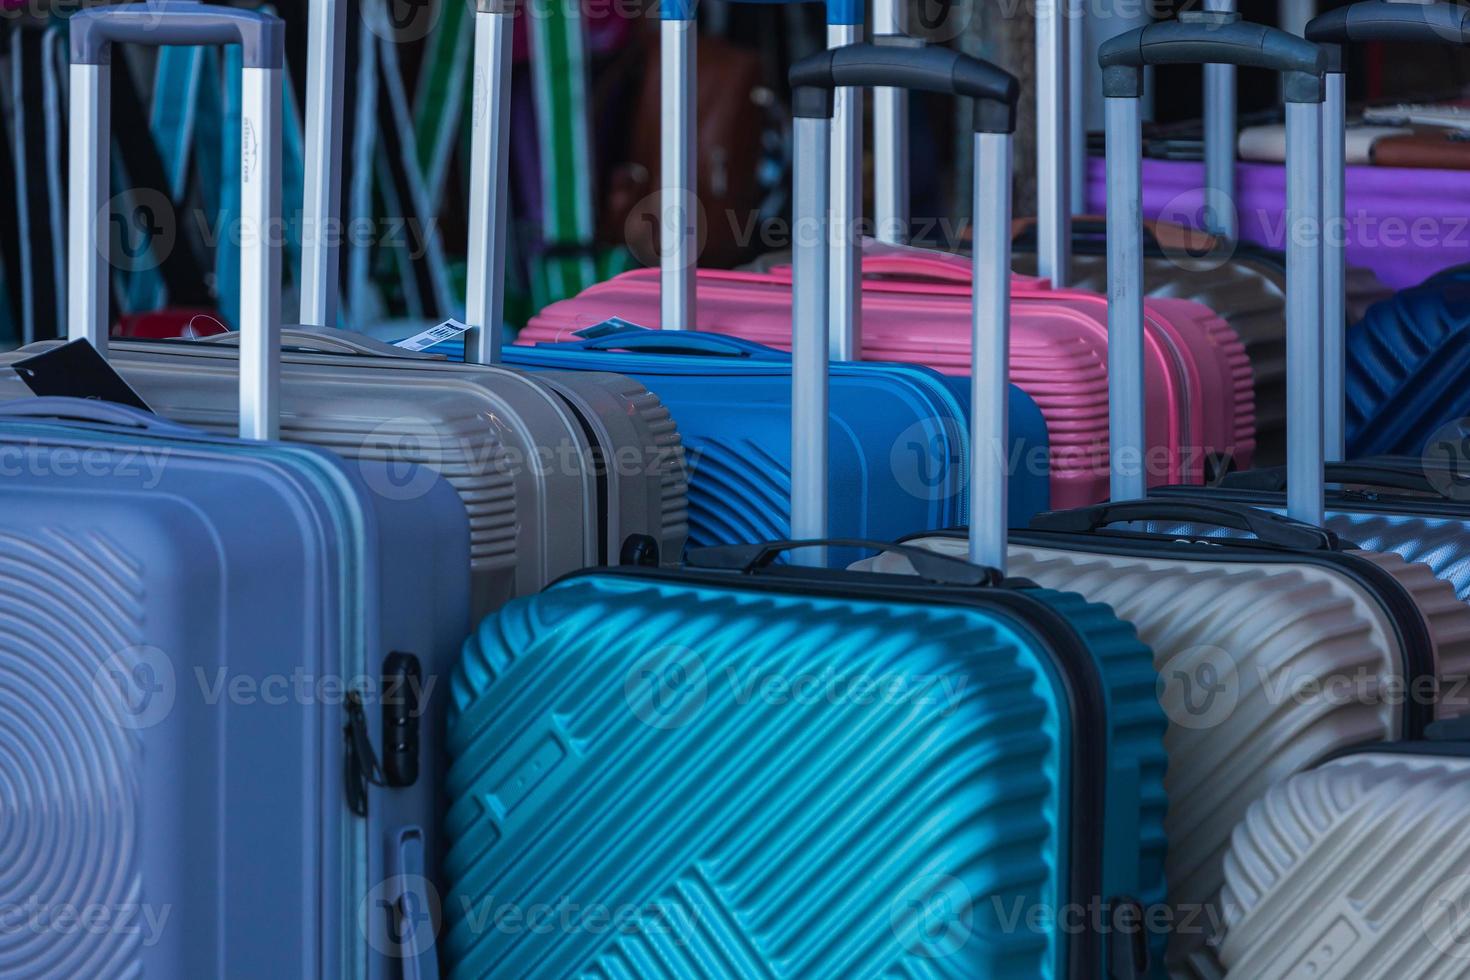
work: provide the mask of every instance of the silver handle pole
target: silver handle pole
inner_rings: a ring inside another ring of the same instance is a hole
[[[1036,11],[1036,97],[1038,226],[1038,272],[1057,286],[1065,286],[1069,280],[1071,255],[1070,228],[1070,187],[1067,177],[1069,154],[1064,101],[1068,95],[1066,41],[1066,0],[1039,0]]]
[[[692,208],[697,196],[696,163],[697,22],[693,19],[663,19],[660,24],[661,170],[660,221],[661,292],[660,313],[662,329],[696,329],[695,289],[697,266],[697,215]]]
[[[908,238],[909,204],[908,91],[899,88],[879,87],[873,90],[874,150],[874,203],[875,239],[888,244],[905,244]],[[875,0],[872,10],[875,38],[901,36],[904,32],[902,4],[898,0]]]
[[[1325,355],[1323,362],[1324,441],[1327,462],[1345,460],[1345,347],[1346,307],[1346,246],[1345,171],[1346,81],[1343,73],[1328,73],[1326,77],[1323,128],[1322,164],[1323,170],[1323,306],[1322,315]]]
[[[1004,571],[1007,566],[1009,423],[1009,314],[1010,298],[1012,139],[1009,134],[975,133],[974,226],[972,269],[972,434],[969,553],[970,561]]]
[[[70,340],[86,339],[105,356],[108,348],[109,279],[108,206],[110,183],[110,66],[74,63],[70,70],[69,158],[68,335]]]
[[[798,117],[794,122],[795,165],[794,184],[792,407],[792,497],[791,536],[796,539],[823,538],[828,531],[828,385],[829,355],[827,329],[828,317],[828,224],[832,125],[827,118]],[[805,560],[818,564],[824,559],[810,550],[798,554]]]
[[[332,328],[338,325],[341,175],[336,153],[342,142],[346,11],[345,0],[312,0],[309,12],[306,118],[305,122],[303,228],[299,323]]]
[[[1238,232],[1235,190],[1237,86],[1237,68],[1233,65],[1207,63],[1204,67],[1204,100],[1203,113],[1205,181],[1206,197],[1204,215],[1207,231],[1231,241],[1237,238]],[[1205,0],[1205,11],[1232,13],[1236,11],[1236,0]]]
[[[831,235],[829,286],[831,327],[829,335],[830,357],[840,361],[852,361],[861,359],[861,257],[857,242],[862,213],[863,89],[859,87],[839,87],[834,92],[831,163],[833,171],[830,206]],[[862,25],[828,25],[828,48],[834,48],[856,43],[862,40]]]
[[[1146,497],[1147,477],[1146,405],[1145,398],[1142,203],[1142,140],[1139,99],[1135,98],[1106,98],[1107,242],[1109,281],[1108,364],[1110,413],[1111,498],[1118,502]]]
[[[1086,197],[1088,153],[1086,120],[1087,112],[1086,84],[1087,76],[1085,57],[1087,45],[1086,24],[1086,0],[1070,0],[1067,10],[1066,43],[1068,54],[1068,126],[1069,174],[1068,189],[1071,215],[1085,214],[1087,209]]]
[[[1288,193],[1286,214],[1287,252],[1287,419],[1288,516],[1315,525],[1322,524],[1324,501],[1322,363],[1323,359],[1322,304],[1323,277],[1318,224],[1322,213],[1322,107],[1320,103],[1288,103],[1286,107]]]
[[[241,216],[242,220],[240,318],[240,437],[247,439],[274,439],[279,437],[280,391],[281,270],[280,266],[281,154],[280,144],[284,71],[280,69],[244,67],[242,74],[242,113]]]
[[[472,99],[472,135],[466,295],[466,323],[471,329],[464,344],[466,361],[490,365],[500,361],[504,296],[506,233],[509,217],[508,208],[509,144],[514,8],[510,2],[486,3],[482,1],[475,12],[474,59],[474,93]]]

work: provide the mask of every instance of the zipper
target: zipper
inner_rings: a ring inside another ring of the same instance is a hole
[[[1107,699],[1101,670],[1084,638],[1061,613],[1042,600],[1024,593],[1034,585],[1014,579],[998,588],[982,589],[942,586],[903,576],[873,575],[871,581],[860,581],[860,573],[808,577],[795,568],[759,575],[686,569],[608,567],[576,571],[557,581],[588,577],[626,577],[794,595],[911,602],[920,605],[957,606],[1002,613],[1009,626],[1032,639],[1048,655],[1073,721],[1069,759],[1072,775],[1068,841],[1070,873],[1067,888],[1076,907],[1089,907],[1091,900],[1105,901],[1103,875],[1108,759],[1100,747],[1110,743]],[[1102,935],[1086,928],[1068,944],[1067,973],[1073,980],[1095,979],[1103,960]]]

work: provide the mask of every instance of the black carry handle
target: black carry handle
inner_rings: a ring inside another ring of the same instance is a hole
[[[1270,69],[1285,74],[1286,102],[1319,103],[1323,100],[1323,77],[1327,69],[1327,55],[1320,46],[1282,30],[1240,20],[1237,14],[1198,11],[1181,14],[1177,20],[1160,22],[1119,35],[1101,45],[1098,62],[1103,69],[1104,96],[1112,98],[1140,98],[1142,91],[1142,70],[1145,66],[1179,64],[1222,64]]]
[[[281,69],[284,64],[284,24],[280,19],[268,14],[204,4],[195,0],[153,0],[147,3],[92,8],[77,13],[69,21],[71,64],[106,65],[111,64],[111,45],[115,42],[135,43],[148,46],[241,45],[244,68]]]
[[[914,546],[861,539],[830,538],[825,539],[773,541],[759,544],[718,546],[693,549],[687,555],[687,567],[732,571],[753,574],[770,566],[782,555],[790,551],[809,548],[847,548],[896,554],[907,558],[918,576],[930,581],[947,585],[982,587],[999,585],[1005,577],[997,570]]]
[[[1020,86],[1015,76],[986,61],[938,46],[917,48],[861,43],[820,51],[793,64],[788,77],[793,90],[793,115],[808,118],[830,118],[833,112],[834,89],[846,87],[887,87],[975,98],[975,132],[1014,133]]]
[[[1293,550],[1336,551],[1339,545],[1337,534],[1250,506],[1151,498],[1142,500],[1098,504],[1090,507],[1046,512],[1035,516],[1030,527],[1040,530],[1084,533],[1096,531],[1111,524],[1130,522],[1174,522],[1207,525],[1245,531],[1261,542]]]
[[[1342,72],[1340,46],[1350,42],[1399,41],[1446,45],[1470,45],[1470,9],[1450,3],[1385,2],[1381,0],[1369,0],[1333,10],[1316,17],[1307,24],[1305,35],[1309,40],[1327,45],[1332,56],[1331,72]]]
[[[1393,465],[1362,462],[1327,463],[1325,467],[1325,483],[1349,484],[1443,496],[1422,470],[1415,468],[1400,468]],[[1233,472],[1220,480],[1220,486],[1232,489],[1283,492],[1287,489],[1287,475],[1285,466]]]

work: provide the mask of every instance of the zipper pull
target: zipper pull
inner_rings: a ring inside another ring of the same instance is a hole
[[[348,806],[355,815],[366,817],[368,812],[368,785],[385,785],[379,762],[370,740],[361,694],[357,689],[348,692],[346,701],[347,721],[343,728],[345,747],[344,776]]]

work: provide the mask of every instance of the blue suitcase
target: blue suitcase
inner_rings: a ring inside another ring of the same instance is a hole
[[[1144,977],[1149,965],[1139,920],[1145,904],[1163,901],[1163,725],[1150,653],[1107,607],[1003,577],[1007,480],[1002,459],[983,451],[972,456],[972,563],[907,550],[921,577],[846,572],[800,562],[860,543],[827,539],[702,549],[684,570],[625,567],[582,571],[487,618],[468,641],[453,686],[444,956],[450,977],[666,976],[727,978],[761,976]],[[864,85],[869,69],[890,84],[941,85],[981,98],[977,142],[986,183],[977,196],[977,243],[976,297],[996,296],[975,323],[994,376],[977,383],[976,437],[980,447],[1005,445],[1006,376],[1008,341],[1010,130],[1018,85],[1004,72],[951,51],[857,45],[798,64],[797,166],[807,166],[826,144],[831,107],[818,85]],[[827,498],[821,474],[827,358],[820,314],[797,335],[792,403],[799,443],[791,500],[797,534],[822,536]],[[797,305],[818,315],[826,295],[798,280]],[[798,218],[821,221],[821,195],[799,193]]]
[[[533,348],[500,346],[498,333],[482,326],[499,322],[504,272],[503,221],[496,221],[507,148],[496,120],[506,98],[505,64],[509,56],[498,22],[509,15],[482,4],[475,21],[486,42],[476,46],[477,76],[503,80],[477,115],[471,194],[467,322],[475,327],[466,337],[469,359],[529,368],[613,372],[635,377],[661,399],[679,425],[690,473],[689,545],[698,546],[790,537],[786,504],[790,480],[790,356],[736,339],[674,330],[639,337],[611,326],[582,342]],[[960,521],[964,512],[966,382],[915,366],[854,363],[835,368],[832,402],[836,432],[832,486],[833,532],[843,536],[889,538],[920,528],[941,527]],[[1013,390],[1014,521],[1020,525],[1049,503],[1046,427],[1038,409],[1022,392]],[[837,1],[828,6],[835,23],[861,18],[861,5]],[[456,340],[432,348],[454,360],[466,357],[466,344]],[[693,43],[688,20],[668,20],[663,27]],[[669,98],[684,98],[684,88],[671,76]],[[836,115],[847,118],[858,101],[852,98]]]
[[[326,451],[270,441],[279,426],[279,255],[267,234],[243,238],[241,440],[206,435],[138,410],[91,400],[38,398],[0,405],[0,458],[7,498],[0,520],[0,714],[5,720],[3,773],[0,974],[47,977],[390,977],[436,973],[432,932],[418,927],[440,865],[446,675],[469,621],[468,517],[457,495],[441,478],[415,473],[422,494],[392,500],[371,488],[393,485],[385,464],[348,462]],[[242,179],[243,212],[254,228],[270,228],[279,215],[280,21],[266,15],[182,2],[90,9],[71,18],[73,113],[105,109],[111,43],[198,44],[234,39],[244,47],[243,118],[254,139]],[[75,339],[105,341],[106,309],[74,282],[72,329]],[[75,234],[73,271],[105,278],[108,253],[92,228]],[[82,158],[107,147],[104,124],[98,147],[73,144],[73,173],[99,192],[107,169]]]

